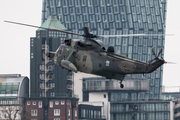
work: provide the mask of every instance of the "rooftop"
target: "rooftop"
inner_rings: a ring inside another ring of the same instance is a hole
[[[60,21],[59,21],[54,17],[56,16],[50,16],[41,26],[41,27],[51,29],[55,29],[64,30],[68,30],[64,27],[65,26],[61,24]],[[40,28],[37,30],[46,30],[41,28]]]

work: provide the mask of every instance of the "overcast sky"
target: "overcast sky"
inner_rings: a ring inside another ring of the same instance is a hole
[[[19,74],[30,77],[30,37],[35,37],[35,31],[38,29],[6,23],[3,20],[7,20],[20,22],[40,26],[41,23],[42,0],[0,0],[0,74]],[[180,6],[180,0],[168,0],[167,13],[166,30],[166,34],[174,34],[174,36],[166,36],[165,45],[165,61],[175,62],[177,64],[168,64],[164,65],[163,85],[170,86],[166,91],[178,91],[179,87],[171,87],[174,86],[180,86],[180,49],[180,41],[179,37],[180,31],[180,17],[179,13],[180,9],[179,4]]]

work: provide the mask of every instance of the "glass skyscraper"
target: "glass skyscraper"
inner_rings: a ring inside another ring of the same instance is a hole
[[[143,34],[141,33],[150,34],[164,34],[166,26],[165,27],[166,19],[166,7],[167,3],[166,0],[43,0],[42,23],[51,15],[53,15],[70,31],[83,34],[83,26],[89,26],[89,30],[95,34],[102,35],[107,35],[136,34]],[[106,49],[109,45],[113,45],[115,48],[115,52],[122,55],[142,61],[146,62],[154,58],[151,52],[151,46],[155,46],[154,47],[157,54],[163,45],[164,46],[165,41],[165,36],[142,36],[132,37],[106,38],[100,38],[103,42]],[[141,98],[149,98],[158,99],[161,97],[162,81],[163,71],[163,67],[157,69],[157,71],[150,74],[140,75],[142,74],[132,75],[127,75],[130,77],[141,78],[145,78],[150,79],[149,85],[150,87],[148,92],[141,93]],[[72,38],[76,38],[78,36],[70,35],[68,36]],[[162,52],[162,56],[165,54]]]

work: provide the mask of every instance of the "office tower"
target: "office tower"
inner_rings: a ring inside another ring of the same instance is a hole
[[[42,21],[43,22],[52,14],[66,27],[68,31],[76,32],[79,33],[83,33],[83,26],[89,26],[91,32],[95,34],[102,35],[110,35],[119,34],[117,35],[126,34],[143,34],[141,33],[150,34],[165,34],[166,10],[166,0],[105,0],[48,0],[43,0]],[[161,48],[164,44],[165,36],[149,36],[151,37],[146,36],[142,37],[143,36],[138,36],[134,37],[130,36],[131,37],[109,38],[99,38],[104,42],[104,46],[107,48],[109,45],[113,45],[115,48],[115,52],[122,55],[142,61],[146,62],[154,58],[154,56],[151,52],[151,46],[155,46],[154,47],[157,54]],[[140,74],[136,75],[127,75],[131,77],[145,78],[150,79],[150,91],[145,93],[141,93],[141,96],[145,98],[154,98],[159,99],[161,94],[162,85],[163,67],[156,70],[158,71],[149,74],[145,74],[144,76]],[[72,38],[77,36],[71,35],[67,35]],[[162,52],[162,56],[165,54]]]
[[[30,97],[61,97],[66,96],[71,97],[72,95],[72,73],[55,65],[53,60],[48,58],[47,55],[49,51],[54,51],[54,53],[61,43],[63,43],[65,38],[67,38],[67,34],[59,32],[50,31],[40,28],[36,31],[36,37],[32,37],[30,41]],[[41,27],[49,28],[50,27],[58,29],[66,29],[54,16],[50,16],[42,25]]]

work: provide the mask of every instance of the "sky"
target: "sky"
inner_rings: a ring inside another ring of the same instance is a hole
[[[20,74],[23,76],[28,76],[30,79],[30,37],[34,37],[37,29],[29,27],[5,23],[4,20],[19,22],[29,24],[40,26],[41,24],[42,2],[42,0],[0,0],[0,74]],[[180,76],[179,78],[180,70],[180,41],[179,37],[180,31],[180,18],[179,14],[180,8],[180,0],[168,0],[167,10],[166,29],[166,34],[174,34],[174,36],[166,36],[165,40],[164,59],[170,62],[174,62],[177,64],[165,64],[164,66],[163,81],[163,85],[168,86],[165,91],[179,91],[180,87]]]

